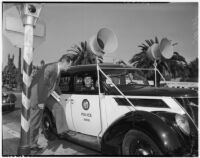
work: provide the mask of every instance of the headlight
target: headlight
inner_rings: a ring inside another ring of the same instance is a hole
[[[187,135],[191,134],[190,133],[190,128],[189,123],[186,117],[186,115],[184,115],[176,114],[175,119],[178,126],[181,130],[181,131]]]

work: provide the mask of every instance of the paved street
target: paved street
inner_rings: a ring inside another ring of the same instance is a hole
[[[21,107],[20,109],[21,103],[21,94],[16,92],[17,100],[15,111],[11,112],[3,112],[2,121],[3,125],[2,129],[3,135],[2,149],[2,153],[4,156],[9,155],[17,155],[17,150],[19,145],[20,137],[20,123]],[[100,153],[94,151],[64,140],[56,139],[58,140],[50,141],[46,140],[42,134],[41,134],[39,138],[39,144],[46,148],[43,152],[39,153],[30,153],[33,155],[100,155]]]

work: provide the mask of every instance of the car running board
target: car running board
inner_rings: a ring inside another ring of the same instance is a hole
[[[99,144],[96,136],[85,135],[85,134],[80,133],[72,131],[69,131],[68,134],[67,133],[65,137],[62,137],[62,139],[66,139],[67,140],[75,143],[89,148],[100,152],[101,150],[101,145]]]

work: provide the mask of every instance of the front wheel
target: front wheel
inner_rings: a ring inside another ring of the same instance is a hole
[[[54,122],[53,117],[50,111],[49,113],[49,110],[45,109],[43,114],[42,123],[42,130],[44,135],[46,139],[51,140],[55,140],[56,138],[56,127]]]
[[[158,147],[151,138],[144,133],[140,131],[136,130],[131,130],[127,132],[124,138],[122,146],[122,154],[124,155],[128,155],[145,156],[162,155],[163,155],[159,148]]]

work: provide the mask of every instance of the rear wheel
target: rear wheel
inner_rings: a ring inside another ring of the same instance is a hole
[[[131,130],[129,131],[128,131],[124,138],[122,146],[122,151],[123,155],[128,155],[145,156],[162,155],[162,153],[158,147],[151,138],[144,133],[140,131],[136,130]]]
[[[43,114],[42,123],[42,127],[43,133],[46,139],[50,140],[54,140],[57,138],[56,134],[57,136],[56,129],[56,125],[55,125],[53,117],[50,111],[46,109],[45,109]]]

